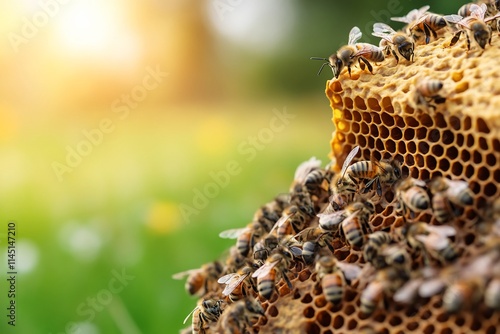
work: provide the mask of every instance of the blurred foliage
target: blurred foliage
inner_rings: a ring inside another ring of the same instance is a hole
[[[376,42],[363,27],[387,9],[389,1],[300,1],[296,0],[242,1],[222,18],[213,12],[216,0],[76,1],[61,5],[27,42],[14,49],[8,37],[22,32],[23,24],[41,11],[39,2],[26,0],[1,5],[0,31],[5,36],[0,53],[0,66],[4,78],[0,84],[0,199],[0,252],[5,260],[7,221],[17,221],[18,261],[17,327],[7,326],[5,319],[0,322],[0,333],[73,333],[72,322],[80,325],[78,333],[172,333],[183,327],[182,320],[194,307],[197,300],[186,295],[183,281],[172,280],[171,275],[219,258],[234,241],[219,239],[218,232],[247,225],[257,208],[288,188],[297,164],[315,155],[326,164],[332,128],[330,111],[324,90],[329,70],[316,77],[320,63],[308,59],[312,56],[328,56],[344,43],[353,24],[363,28],[363,41]],[[186,222],[179,211],[179,204],[191,204],[196,190],[211,182],[210,172],[224,170],[230,161],[237,161],[242,169],[206,206]],[[65,163],[68,152],[87,140],[83,132],[98,129],[103,119],[109,119],[114,126],[59,183],[53,162]],[[274,111],[285,109],[296,117],[248,162],[239,147],[268,127]],[[170,73],[156,89],[147,91],[147,96],[122,119],[113,106],[141,85],[150,67]],[[103,299],[115,274],[124,270],[133,278],[109,299]],[[431,2],[432,11],[452,14],[462,3]],[[396,1],[400,16],[427,3],[420,1]],[[4,278],[0,284],[0,295],[5,296],[8,288]],[[87,313],[93,299],[104,301]],[[8,300],[0,297],[0,308],[6,310]]]

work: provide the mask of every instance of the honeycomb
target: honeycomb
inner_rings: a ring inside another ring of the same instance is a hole
[[[427,182],[440,177],[466,182],[472,193],[472,204],[454,208],[451,220],[444,223],[437,221],[431,205],[421,211],[402,215],[395,190],[396,185],[384,185],[383,196],[370,195],[376,210],[367,223],[364,240],[377,231],[387,231],[393,238],[391,244],[407,251],[411,259],[408,275],[386,278],[394,287],[384,282],[384,290],[371,315],[362,311],[364,298],[387,268],[376,268],[366,260],[362,247],[352,247],[341,232],[333,234],[329,247],[322,246],[315,250],[315,263],[319,256],[334,256],[340,263],[360,267],[361,274],[343,284],[343,295],[339,304],[327,301],[315,266],[296,255],[281,275],[277,274],[275,290],[268,301],[246,283],[244,290],[259,301],[266,314],[241,326],[240,333],[406,333],[412,331],[428,334],[471,333],[500,333],[500,162],[500,37],[494,32],[491,43],[483,50],[473,42],[469,52],[464,37],[454,46],[449,45],[454,33],[448,28],[440,38],[426,45],[417,45],[413,63],[400,58],[399,64],[389,55],[384,62],[373,64],[373,74],[353,66],[351,77],[345,69],[339,78],[327,81],[326,91],[333,113],[334,132],[331,142],[331,163],[324,169],[315,165],[308,172],[321,171],[323,180],[313,188],[297,175],[291,185],[289,198],[277,197],[257,211],[252,221],[265,221],[267,235],[275,233],[273,227],[279,219],[290,215],[289,207],[303,200],[297,193],[307,192],[315,214],[303,214],[305,224],[291,233],[300,239],[300,230],[319,227],[317,215],[331,206],[331,180],[340,172],[348,154],[358,145],[359,151],[352,162],[394,159],[401,163],[403,178],[412,178]],[[425,252],[413,249],[404,231],[405,227],[418,223],[438,227],[453,227],[456,233],[446,239],[457,254],[457,258],[449,261],[425,256]],[[261,268],[265,262],[255,259],[252,251],[243,257],[234,246],[229,253],[222,275],[233,273],[251,263]],[[439,99],[428,99],[426,104],[416,103],[417,85],[426,80],[438,80],[443,84]],[[210,288],[200,300],[213,299],[222,300],[221,318],[234,302],[223,294],[224,284],[210,284]],[[435,280],[442,285],[433,292],[423,296],[419,290],[408,300],[396,300],[396,294],[412,284],[429,288]],[[234,333],[238,331],[226,329],[220,321],[207,321],[197,333]],[[459,306],[451,292],[454,286],[460,286],[458,297],[465,299]],[[431,199],[435,197],[424,184],[425,191]],[[265,234],[256,238],[256,242],[267,238]],[[256,281],[250,274],[246,281]],[[302,252],[307,248],[301,243]]]

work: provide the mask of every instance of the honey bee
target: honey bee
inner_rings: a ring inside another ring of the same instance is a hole
[[[466,279],[460,279],[451,284],[445,291],[443,298],[443,305],[446,310],[451,313],[455,313],[462,309],[466,305],[474,306],[479,302],[483,295],[484,291],[484,280],[478,276],[474,278]]]
[[[274,252],[267,258],[265,263],[255,271],[252,275],[253,278],[257,278],[257,284],[259,295],[266,299],[270,299],[274,290],[276,277],[278,271],[290,289],[293,287],[287,275],[288,269],[290,265],[292,257],[291,254],[285,251],[286,252]]]
[[[245,299],[234,303],[228,306],[220,318],[220,327],[224,329],[224,333],[240,334],[249,333],[248,328],[253,326],[253,322],[257,320],[259,316],[264,316],[264,310],[258,300],[252,297],[248,297]]]
[[[289,235],[293,235],[301,231],[307,227],[308,223],[312,217],[311,212],[307,211],[304,207],[298,207],[293,205],[285,209],[288,213],[284,216],[288,218],[280,222],[277,230],[278,238],[282,239]]]
[[[351,182],[355,184],[358,181],[362,179],[371,179],[366,184],[363,192],[368,192],[373,184],[376,184],[377,195],[382,196],[382,184],[391,185],[401,178],[401,165],[399,161],[394,159],[389,160],[385,159],[378,162],[376,161],[359,161],[351,165],[349,165],[359,150],[359,146],[355,146],[349,154],[344,162],[342,169],[340,173],[340,178],[337,182],[337,186],[342,182]]]
[[[208,322],[216,322],[219,318],[222,312],[221,305],[223,301],[222,300],[208,299],[204,299],[191,311],[185,319],[183,323],[185,324],[192,314],[192,333],[205,333],[208,326],[207,327]]]
[[[185,286],[186,291],[191,295],[195,295],[200,297],[204,295],[209,291],[214,290],[214,283],[218,277],[219,277],[223,270],[222,264],[218,261],[214,261],[207,264],[204,264],[201,268],[184,271],[173,275],[172,278],[179,280],[187,277],[186,281]]]
[[[495,310],[499,310],[500,308],[500,277],[494,277],[488,284],[485,291],[484,296],[484,301],[486,305],[490,308]]]
[[[325,187],[324,184],[327,180],[327,172],[321,169],[317,169],[312,171],[307,175],[305,179],[304,184],[308,192],[312,196],[316,196],[318,199],[323,191],[328,191],[328,186]]]
[[[452,237],[456,234],[456,230],[451,226],[441,225],[443,226],[436,226],[430,225],[424,222],[418,222],[414,223],[410,223],[403,227],[403,234],[412,248],[416,250],[423,250],[426,262],[429,261],[428,256],[429,256],[443,263],[450,262],[454,260],[459,256],[452,242],[448,237]]]
[[[250,266],[246,266],[237,273],[233,273],[227,274],[219,278],[217,282],[226,285],[223,291],[222,290],[222,295],[229,296],[229,299],[234,302],[241,299],[242,297],[247,296],[247,293],[244,284],[245,280],[248,280],[254,290],[256,291],[255,287],[252,280],[250,278],[250,274],[257,268]]]
[[[338,229],[338,225],[340,224],[345,237],[351,246],[360,247],[363,245],[364,239],[364,235],[363,231],[368,224],[370,218],[375,211],[375,207],[371,201],[357,201],[348,205],[346,209],[327,214],[318,214],[319,220],[319,227],[326,231],[335,231]]]
[[[373,31],[372,35],[376,36],[381,38],[388,43],[387,48],[387,53],[391,52],[395,58],[397,63],[399,62],[399,58],[397,54],[398,53],[407,60],[411,62],[414,57],[414,43],[411,38],[404,33],[396,31],[388,25],[383,23],[375,23],[373,26]]]
[[[279,241],[278,237],[272,234],[268,234],[265,238],[261,239],[256,245],[255,243],[253,257],[254,255],[254,260],[258,260],[265,261],[272,250],[274,250],[279,245]]]
[[[417,81],[412,93],[413,97],[412,101],[413,105],[416,109],[421,108],[435,108],[435,106],[431,104],[433,102],[437,104],[445,103],[446,98],[438,94],[443,87],[443,83],[441,81],[432,79],[425,78]]]
[[[306,264],[310,264],[314,261],[316,252],[319,248],[328,247],[333,254],[334,250],[332,245],[333,237],[331,231],[325,231],[319,227],[311,227],[302,231],[294,237],[298,239],[300,238],[303,242],[302,249],[302,258]]]
[[[325,299],[333,304],[337,304],[342,301],[344,294],[344,289],[345,285],[358,277],[361,271],[360,267],[356,265],[337,261],[335,257],[331,256],[323,256],[316,262],[316,268],[318,283],[320,281]]]
[[[444,192],[447,198],[454,204],[458,206],[462,206],[471,205],[473,202],[473,198],[474,194],[470,189],[468,184],[466,181],[456,180],[451,180],[444,177],[435,177],[429,182],[428,186],[432,194],[435,194],[439,192]]]
[[[447,22],[444,17],[439,15],[428,12],[429,6],[424,6],[419,9],[415,9],[409,12],[406,16],[402,17],[392,17],[391,20],[399,22],[407,23],[407,30],[412,36],[414,41],[419,41],[422,35],[420,34],[424,33],[425,39],[425,44],[429,44],[431,36],[435,39],[437,38],[437,31],[447,26]]]
[[[352,202],[354,195],[358,190],[357,185],[351,178],[346,176],[346,172],[351,162],[355,157],[359,151],[359,146],[355,146],[350,152],[345,159],[341,170],[339,174],[335,175],[330,185],[332,194],[333,197],[338,196],[342,202]]]
[[[496,13],[495,15],[485,18],[485,15],[488,9],[486,4],[483,3],[479,5],[471,3],[468,8],[469,12],[469,16],[465,17],[458,15],[449,15],[445,16],[446,20],[457,25],[459,29],[450,42],[450,47],[457,43],[462,33],[465,33],[467,40],[467,49],[470,50],[470,39],[473,38],[482,49],[485,49],[487,43],[491,45],[492,29],[487,23],[500,17],[500,13]]]
[[[374,264],[375,267],[379,267],[372,262],[377,261],[382,245],[391,243],[394,240],[390,233],[382,231],[379,231],[372,233],[368,236],[368,240],[363,248],[363,256],[365,261]]]
[[[241,255],[247,256],[249,252],[254,246],[257,240],[261,238],[266,232],[264,227],[258,222],[251,222],[247,227],[240,229],[232,229],[223,231],[218,235],[222,238],[228,238],[232,239],[237,238],[236,246]]]
[[[430,207],[430,200],[427,192],[422,188],[426,186],[425,182],[420,180],[409,177],[399,182],[395,187],[396,191],[396,197],[398,200],[400,205],[400,209],[406,217],[408,212],[417,213],[427,209]]]
[[[295,171],[294,180],[290,188],[290,192],[302,192],[305,185],[306,187],[306,180],[310,183],[315,180],[308,180],[308,176],[313,172],[319,170],[321,165],[321,161],[313,157],[308,160],[300,164]]]
[[[366,315],[371,315],[383,299],[387,308],[387,298],[394,295],[394,294],[406,281],[408,277],[405,274],[393,267],[387,267],[377,271],[375,278],[371,281],[361,293],[360,302],[360,311]]]
[[[344,67],[347,67],[349,75],[351,76],[351,67],[355,62],[357,60],[362,70],[364,70],[364,64],[373,75],[373,68],[369,61],[380,62],[384,60],[385,56],[383,50],[377,46],[367,43],[356,43],[362,37],[362,33],[358,27],[353,27],[350,32],[349,35],[348,45],[341,47],[336,54],[332,54],[329,58],[311,57],[314,60],[322,60],[327,61],[321,65],[318,75],[320,74],[324,66],[327,65],[331,67],[334,77],[338,78]]]

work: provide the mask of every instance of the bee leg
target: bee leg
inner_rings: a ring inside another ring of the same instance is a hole
[[[464,34],[466,35],[467,45],[467,50],[470,51],[470,41],[469,34]]]
[[[370,63],[369,62],[369,61],[362,57],[358,58],[365,63],[367,67],[371,74],[373,74],[373,69]]]
[[[380,197],[382,197],[382,188],[381,184],[380,179],[377,179],[377,195]]]
[[[425,44],[429,44],[430,40],[431,30],[435,39],[437,36],[434,30],[430,29],[428,25],[425,23],[423,24],[424,28],[425,40]]]
[[[396,52],[393,50],[392,49],[392,53],[396,60],[396,64],[398,64],[399,60],[399,57],[398,57]]]
[[[333,246],[328,242],[326,242],[326,245],[328,248],[332,253],[333,254],[335,250]]]
[[[349,64],[347,67],[348,68],[348,72],[351,79],[351,68]]]
[[[451,46],[455,45],[458,41],[462,33],[462,30],[459,30],[453,37],[450,42],[450,46]]]
[[[362,57],[358,58],[358,62],[361,70],[364,70],[365,68],[365,64],[361,62],[361,58]]]
[[[434,102],[437,104],[441,104],[445,102],[446,100],[447,99],[439,95],[436,95],[434,98]]]
[[[281,273],[290,290],[292,290],[293,286],[291,282],[285,272],[286,271],[282,271]]]

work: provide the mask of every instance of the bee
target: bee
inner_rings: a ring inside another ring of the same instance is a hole
[[[451,180],[444,177],[435,177],[429,182],[428,186],[432,194],[435,194],[439,192],[444,192],[447,197],[454,205],[461,206],[471,205],[473,202],[473,198],[474,194],[470,189],[468,184],[466,181],[456,180]]]
[[[268,234],[265,238],[261,239],[258,243],[256,243],[253,250],[254,252],[253,254],[254,260],[258,260],[265,261],[271,251],[278,247],[279,243],[279,241],[278,237],[272,234]]]
[[[319,248],[328,247],[333,254],[334,250],[332,244],[333,240],[332,231],[325,231],[319,227],[311,227],[302,231],[294,237],[299,238],[303,240],[302,251],[302,258],[306,264],[310,264],[314,261],[316,252]]]
[[[422,33],[424,33],[425,39],[425,44],[429,44],[431,36],[435,39],[437,38],[437,31],[447,26],[447,23],[444,17],[439,15],[428,12],[429,6],[424,6],[419,9],[415,9],[409,12],[406,16],[402,17],[392,17],[391,20],[399,22],[407,23],[407,30],[409,34],[412,34],[413,40],[416,41],[420,40]]]
[[[346,172],[351,162],[355,157],[359,151],[359,146],[355,146],[350,152],[345,159],[341,170],[339,174],[335,175],[330,185],[333,198],[334,197],[339,197],[342,202],[352,202],[354,195],[358,190],[357,185],[351,178],[346,176]]]
[[[375,278],[365,287],[361,294],[360,301],[360,311],[366,315],[370,315],[373,313],[383,299],[386,308],[388,305],[387,298],[394,295],[394,294],[406,281],[408,277],[403,273],[393,267],[388,267],[377,271]]]
[[[373,26],[373,31],[372,35],[379,37],[383,40],[387,42],[387,55],[390,51],[395,58],[397,63],[399,62],[399,58],[397,54],[398,53],[408,61],[412,61],[414,57],[414,43],[412,39],[404,33],[396,31],[388,25],[383,23],[375,23]]]
[[[319,198],[323,191],[328,191],[328,186],[325,187],[324,183],[327,182],[327,171],[321,169],[317,169],[312,171],[307,175],[305,179],[304,184],[307,190],[310,195]]]
[[[329,58],[311,57],[314,60],[322,60],[327,61],[321,65],[318,75],[320,74],[324,66],[327,65],[331,67],[334,77],[338,78],[344,67],[347,67],[349,75],[351,77],[351,67],[355,62],[357,60],[362,70],[364,70],[364,64],[373,75],[373,68],[369,61],[380,62],[384,60],[385,56],[383,50],[377,46],[366,43],[356,43],[362,37],[362,33],[358,27],[354,27],[350,30],[348,44],[342,47],[336,53],[331,55]]]
[[[465,33],[467,40],[467,49],[470,50],[470,39],[473,38],[482,49],[485,49],[487,43],[491,45],[492,29],[487,23],[500,17],[500,13],[496,13],[495,15],[485,18],[488,9],[486,4],[483,3],[479,5],[475,4],[470,4],[469,8],[470,14],[466,17],[459,15],[449,15],[445,16],[446,20],[457,25],[459,29],[450,42],[450,46],[456,45],[462,33]]]
[[[323,256],[316,262],[316,269],[318,282],[321,282],[322,289],[326,300],[333,304],[337,304],[342,301],[344,294],[344,289],[345,285],[358,277],[361,271],[360,267],[356,265],[337,261],[334,256]]]
[[[391,243],[394,240],[390,233],[382,231],[379,231],[372,233],[368,236],[368,240],[363,248],[363,256],[365,261],[373,263],[373,262],[377,261],[382,245]],[[377,266],[374,264],[375,267],[379,267]]]
[[[425,182],[420,180],[409,177],[399,182],[396,186],[396,197],[398,200],[400,205],[400,209],[406,217],[408,212],[417,213],[427,209],[430,207],[430,200],[427,192],[422,188],[426,186]]]
[[[264,227],[258,222],[251,222],[247,227],[240,229],[232,229],[221,232],[219,235],[222,238],[228,238],[232,239],[237,238],[236,246],[238,250],[242,256],[247,256],[249,252],[254,246],[257,240],[261,238],[266,232]]]
[[[314,213],[312,213],[305,208],[292,205],[286,209],[287,213],[284,217],[289,217],[286,219],[281,221],[279,225],[277,230],[278,238],[281,239],[285,238],[288,235],[293,235],[301,231],[306,228]]]
[[[394,159],[384,159],[377,162],[376,160],[368,161],[359,161],[349,166],[346,172],[347,176],[353,180],[370,179],[365,185],[363,192],[365,193],[369,191],[373,184],[376,186],[376,191],[378,196],[382,196],[382,185],[391,185],[401,178],[401,165],[399,161]]]
[[[290,193],[297,192],[302,192],[305,185],[306,187],[306,182],[308,179],[309,174],[319,169],[320,171],[321,161],[313,157],[308,160],[300,164],[295,171],[294,180],[290,188]],[[308,180],[309,184],[310,182],[315,180]]]
[[[443,305],[446,310],[451,313],[455,313],[462,309],[465,305],[469,305],[473,306],[477,304],[483,296],[484,290],[484,281],[480,276],[475,278],[465,279],[460,279],[448,286],[443,296]]]
[[[224,273],[227,273],[236,272],[247,264],[248,264],[249,259],[246,257],[242,256],[235,245],[229,249],[229,253],[227,257],[225,262]]]
[[[224,329],[224,333],[229,333],[238,334],[249,333],[248,327],[252,327],[254,322],[261,316],[265,316],[264,310],[258,300],[252,297],[248,297],[243,300],[234,303],[228,306],[220,318],[220,327]]]
[[[500,277],[494,277],[488,284],[485,291],[484,296],[484,301],[486,305],[490,308],[495,310],[499,310],[500,308]]]
[[[222,295],[229,296],[229,299],[234,302],[241,299],[242,297],[247,296],[246,288],[244,287],[245,283],[244,284],[245,280],[248,280],[255,292],[257,290],[254,285],[252,280],[248,278],[250,278],[250,274],[255,271],[256,268],[252,266],[246,266],[241,269],[238,273],[233,273],[227,274],[219,278],[217,282],[226,285],[223,291],[222,290]]]
[[[438,94],[443,87],[443,83],[438,80],[425,78],[417,81],[412,92],[413,99],[411,101],[416,109],[423,108],[434,108],[436,107],[430,103],[432,102],[439,104],[446,102],[446,98]]]
[[[274,289],[277,272],[279,272],[281,276],[285,281],[289,288],[292,289],[293,287],[287,275],[288,269],[291,263],[292,255],[285,251],[283,252],[274,252],[267,258],[265,263],[255,271],[252,275],[253,278],[257,278],[257,284],[259,295],[268,300],[271,298]]]
[[[417,222],[415,223],[410,223],[403,227],[403,233],[412,249],[419,250],[423,250],[426,262],[428,262],[428,256],[429,256],[443,263],[454,261],[459,256],[452,242],[448,237],[452,237],[456,234],[456,230],[451,226],[441,225],[443,226],[436,226],[430,225],[424,222]]]
[[[223,301],[222,300],[208,299],[204,299],[192,310],[184,320],[184,325],[192,314],[192,333],[205,333],[208,326],[207,327],[208,322],[216,322],[219,318],[222,312],[221,305]]]
[[[340,224],[345,237],[351,246],[360,247],[363,245],[364,239],[364,235],[363,231],[368,224],[370,218],[375,211],[375,207],[371,201],[357,201],[350,204],[343,210],[327,214],[318,214],[319,220],[319,227],[326,231],[336,231]]]
[[[200,297],[204,295],[209,291],[214,290],[214,283],[218,277],[219,277],[223,270],[222,264],[218,261],[214,261],[207,264],[204,264],[201,268],[184,271],[173,275],[172,278],[179,280],[187,277],[186,281],[185,286],[186,291],[191,295],[195,295]]]

